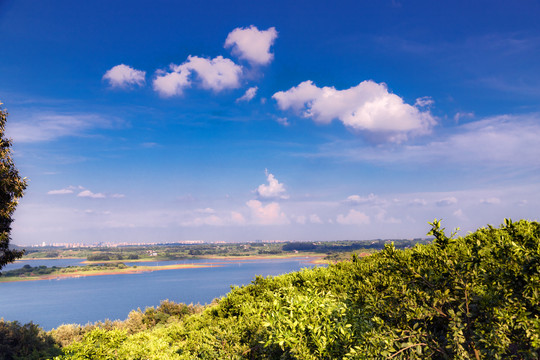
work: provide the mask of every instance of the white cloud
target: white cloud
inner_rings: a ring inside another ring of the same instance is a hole
[[[437,201],[436,204],[438,206],[449,206],[457,203],[458,201],[456,197],[447,197]]]
[[[182,95],[184,89],[192,85],[191,77],[195,74],[202,88],[218,92],[227,89],[232,89],[240,87],[240,78],[242,74],[242,67],[231,60],[218,55],[215,59],[209,59],[190,55],[185,63],[178,65],[170,64],[170,72],[166,72],[162,70],[157,71],[153,83],[153,87],[161,96],[168,97],[176,95]]]
[[[100,193],[94,193],[89,190],[83,190],[76,196],[80,197],[84,197],[98,199],[104,198],[106,197],[104,194]]]
[[[449,165],[457,165],[462,168],[484,169],[488,168],[499,169],[503,166],[508,169],[522,169],[529,172],[533,169],[540,169],[540,141],[540,113],[515,116],[503,115],[467,123],[456,127],[443,134],[439,139],[435,138],[424,144],[387,147],[365,147],[359,148],[356,143],[351,142],[347,143],[339,141],[325,146],[323,150],[323,156],[345,156],[352,160],[367,161],[379,164],[384,163],[406,165],[413,164],[417,166],[424,164],[439,166],[443,163]]]
[[[252,219],[253,223],[263,225],[276,225],[289,224],[290,222],[286,216],[282,211],[278,203],[274,202],[270,203],[265,206],[258,200],[249,200],[246,204],[251,211]]]
[[[278,34],[274,26],[266,30],[260,30],[252,25],[248,28],[237,28],[229,33],[225,42],[225,48],[232,48],[232,53],[242,59],[246,60],[252,64],[257,65],[265,65],[271,62],[274,55],[270,52],[270,48],[273,44]]]
[[[268,185],[262,184],[257,188],[256,192],[257,196],[261,199],[288,199],[289,197],[286,192],[284,185],[277,180],[274,175],[270,173],[266,170]]]
[[[156,76],[153,81],[153,87],[154,91],[158,92],[161,96],[165,97],[169,97],[183,94],[183,89],[190,86],[191,82],[189,79],[190,71],[186,69],[186,70],[179,69],[178,71],[173,71],[168,73],[164,71],[160,70],[156,72]],[[175,66],[172,64],[171,68]]]
[[[73,189],[69,188],[63,188],[65,189],[54,190],[48,191],[47,194],[50,195],[58,195],[71,194],[74,192]]]
[[[416,99],[415,104],[416,107],[428,107],[434,104],[434,100],[430,97],[429,96],[425,96]]]
[[[105,118],[99,115],[91,114],[33,114],[20,121],[16,118],[7,125],[7,134],[17,142],[36,142],[51,141],[61,137],[70,136],[81,136],[86,132],[95,128],[111,128],[119,126],[122,121],[111,118]]]
[[[195,56],[189,56],[187,61],[184,65],[187,69],[195,71],[200,79],[202,80],[202,87],[206,89],[210,89],[217,92],[226,89],[238,88],[240,85],[240,77],[242,73],[242,67],[236,64],[231,60],[218,56],[212,60]]]
[[[370,217],[364,213],[356,210],[355,209],[351,209],[347,215],[339,214],[336,219],[336,220],[339,224],[346,225],[356,225],[369,224],[370,222]]]
[[[393,142],[400,142],[413,135],[429,134],[436,121],[429,111],[421,111],[415,106],[408,105],[398,96],[389,92],[384,83],[379,84],[372,81],[364,81],[354,87],[344,90],[337,90],[333,87],[327,87],[319,88],[310,81],[306,81],[286,91],[277,92],[273,96],[281,110],[291,109],[299,113],[304,117],[311,118],[316,122],[326,124],[335,119],[339,120],[346,126],[354,130],[369,132]]]
[[[255,86],[247,89],[244,95],[237,99],[236,102],[246,101],[247,102],[251,101],[256,95],[258,88],[259,87]]]
[[[138,70],[124,64],[120,64],[108,70],[103,77],[103,79],[108,81],[111,87],[116,88],[125,88],[133,86],[143,86],[145,83],[145,78],[146,72]]]

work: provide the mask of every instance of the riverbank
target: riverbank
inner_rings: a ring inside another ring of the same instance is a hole
[[[208,262],[192,264],[179,264],[148,266],[129,266],[121,268],[112,268],[85,270],[83,266],[72,268],[74,271],[65,271],[71,268],[60,268],[51,274],[39,275],[7,276],[0,276],[0,283],[27,281],[52,280],[59,280],[67,278],[73,278],[93,276],[118,275],[168,270],[216,267],[221,267],[231,262],[235,262],[239,263],[257,260],[305,259],[309,264],[320,265],[328,264],[328,261],[324,260],[325,255],[310,255],[284,254],[278,255],[263,255],[241,256],[210,256],[198,259],[212,260]],[[164,260],[150,259],[152,260],[100,261],[84,261],[80,263],[89,265],[123,263],[133,263],[147,261],[151,261],[160,262],[169,260]],[[227,261],[228,263],[218,261],[220,260]]]
[[[62,272],[63,267],[56,272],[47,275],[7,277],[0,277],[0,283],[7,282],[33,281],[46,280],[59,280],[67,278],[75,278],[93,276],[118,275],[140,273],[157,271],[181,269],[201,268],[212,267],[220,267],[224,264],[214,263],[206,263],[202,264],[179,264],[156,266],[132,266],[120,269],[92,270],[83,270],[83,268],[70,272]]]

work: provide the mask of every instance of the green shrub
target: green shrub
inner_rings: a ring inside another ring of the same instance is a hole
[[[123,323],[136,327],[136,331],[121,330],[120,325],[113,330],[96,329],[64,349],[63,359],[81,359],[89,353],[93,359],[107,359],[113,354],[117,359],[159,359],[195,359],[465,359],[538,359],[540,352],[540,223],[528,221],[512,222],[508,219],[500,228],[486,227],[464,237],[447,237],[438,221],[433,221],[430,233],[436,238],[431,245],[418,245],[411,249],[399,250],[392,245],[386,245],[383,250],[365,258],[352,257],[352,261],[341,262],[326,268],[313,268],[276,277],[257,277],[247,286],[233,288],[227,296],[217,300],[200,313],[187,311],[182,305],[165,302],[156,309],[135,312]]]

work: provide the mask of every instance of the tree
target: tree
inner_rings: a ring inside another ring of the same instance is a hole
[[[18,171],[15,166],[11,156],[11,147],[12,143],[11,139],[5,138],[5,126],[8,114],[6,110],[1,107],[2,103],[0,101],[0,269],[7,264],[22,256],[24,251],[9,249],[11,226],[13,220],[12,216],[18,203],[18,199],[22,197],[27,184],[26,178],[21,178]]]

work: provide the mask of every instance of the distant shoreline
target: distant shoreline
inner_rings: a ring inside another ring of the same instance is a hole
[[[69,273],[57,273],[38,276],[18,277],[0,277],[0,283],[26,281],[55,280],[59,280],[65,278],[73,278],[95,276],[97,276],[127,274],[131,274],[167,270],[182,269],[195,268],[218,267],[224,266],[222,264],[212,263],[200,264],[202,265],[194,264],[178,264],[158,266],[144,266],[130,267],[122,269],[115,269],[82,271],[82,270]]]
[[[168,270],[197,268],[220,267],[224,266],[224,263],[214,262],[195,264],[176,264],[166,265],[129,267],[121,269],[93,270],[87,271],[80,270],[68,273],[57,273],[37,276],[19,277],[0,277],[0,283],[28,281],[53,280],[60,280],[66,278],[73,278],[93,276],[118,275],[129,274]],[[224,257],[218,256],[205,257],[198,259],[240,261],[244,260],[275,260],[291,258],[307,258],[311,264],[324,264],[328,262],[321,260],[325,255],[303,255],[294,254],[289,255],[288,255],[268,256],[263,255],[247,256],[228,256]],[[92,261],[94,262],[83,261],[82,263],[90,264],[105,263],[112,263],[125,262],[121,260],[113,261]],[[33,260],[40,260],[38,259],[25,259],[16,261]],[[176,261],[174,260],[156,260],[156,262],[161,261]],[[55,258],[48,258],[45,260],[55,260]],[[137,260],[131,260],[130,262],[137,262]],[[140,262],[149,260],[138,260]],[[67,259],[65,258],[56,258],[59,259]]]

